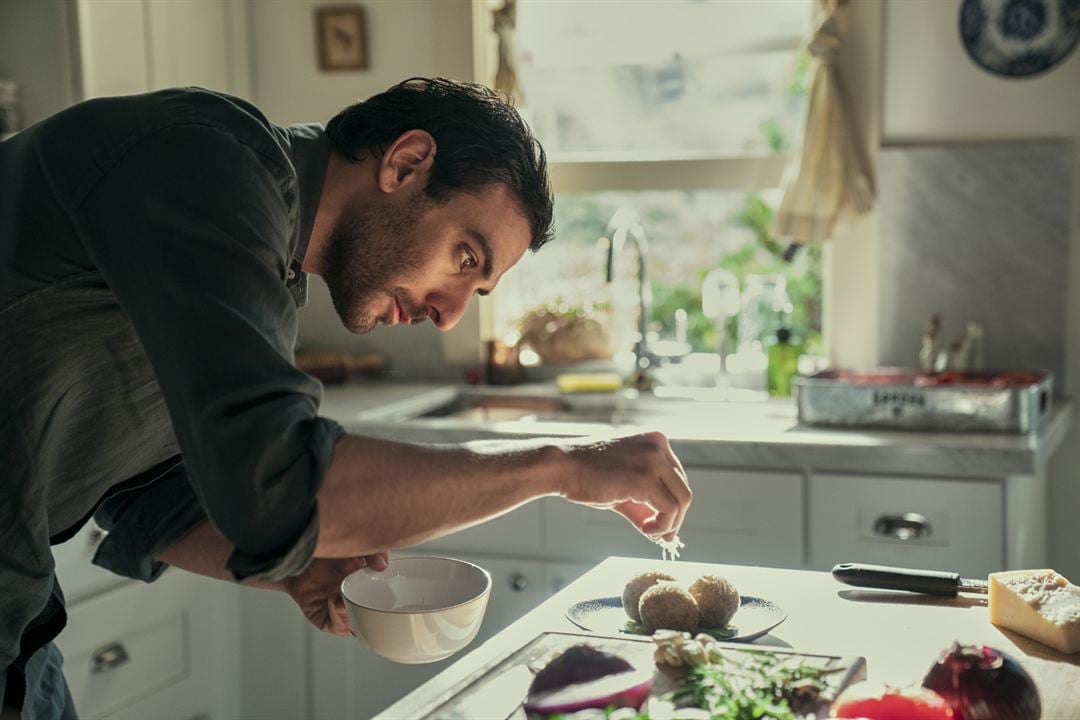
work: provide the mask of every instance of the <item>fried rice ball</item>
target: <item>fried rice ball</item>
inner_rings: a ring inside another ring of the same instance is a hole
[[[640,623],[639,602],[643,593],[658,582],[675,580],[675,578],[667,573],[658,571],[653,571],[640,574],[631,579],[625,586],[622,596],[622,606],[629,617],[635,622]]]
[[[712,628],[722,628],[728,625],[740,606],[740,596],[735,587],[725,579],[717,576],[706,575],[699,578],[692,584],[689,590],[696,602],[700,613],[700,622],[702,626]]]
[[[671,582],[661,582],[644,591],[639,602],[639,611],[642,624],[652,631],[663,629],[694,633],[699,628],[699,611],[696,601],[686,590]]]

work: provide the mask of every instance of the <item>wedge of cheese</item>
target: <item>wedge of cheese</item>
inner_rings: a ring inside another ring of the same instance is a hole
[[[1065,653],[1080,652],[1080,586],[1074,585],[1053,570],[1043,569],[994,573],[989,576],[989,608],[991,622],[998,626],[1019,633]]]

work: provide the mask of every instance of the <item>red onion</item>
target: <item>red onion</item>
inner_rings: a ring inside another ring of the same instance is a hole
[[[604,709],[610,706],[640,709],[648,698],[652,684],[652,671],[638,671],[627,661],[615,655],[584,645],[578,645],[569,649],[542,669],[534,679],[524,706],[527,713],[543,716],[595,708]]]
[[[948,702],[958,720],[1038,720],[1041,716],[1041,703],[1038,691],[1031,677],[1013,658],[1002,652],[987,646],[963,645],[957,642],[943,654],[924,678],[923,686],[936,692]]]

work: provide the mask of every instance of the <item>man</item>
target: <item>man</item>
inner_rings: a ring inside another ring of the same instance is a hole
[[[315,625],[335,634],[349,634],[336,588],[345,574],[366,564],[383,569],[389,550],[432,539],[499,515],[535,498],[552,495],[620,513],[650,538],[674,537],[691,499],[684,471],[661,434],[605,442],[557,441],[436,450],[348,435],[318,412],[321,386],[292,365],[297,306],[304,303],[307,273],[325,279],[342,322],[353,332],[429,319],[444,331],[456,325],[473,294],[487,294],[528,249],[537,250],[550,238],[552,212],[543,152],[513,109],[484,87],[416,78],[346,109],[326,126],[277,127],[246,101],[194,88],[90,101],[66,110],[0,144],[0,336],[2,340],[0,443],[4,464],[0,510],[0,696],[5,714],[31,720],[75,716],[52,641],[64,625],[63,596],[54,576],[50,546],[68,539],[93,515],[109,532],[94,561],[124,575],[152,581],[168,564],[216,577],[288,591]]]

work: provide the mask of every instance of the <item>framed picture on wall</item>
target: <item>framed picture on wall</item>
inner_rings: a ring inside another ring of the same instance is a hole
[[[363,70],[368,68],[365,11],[361,5],[325,7],[316,9],[316,40],[320,69],[324,71]]]

